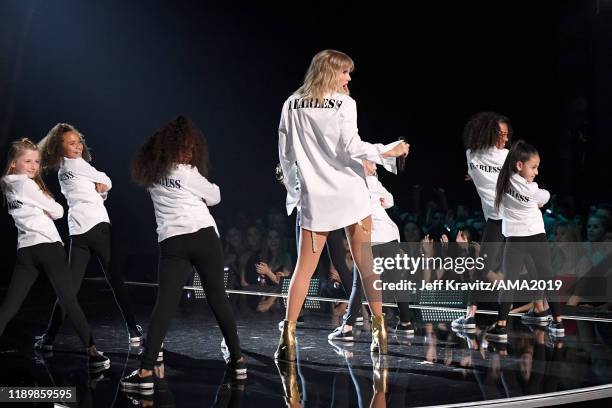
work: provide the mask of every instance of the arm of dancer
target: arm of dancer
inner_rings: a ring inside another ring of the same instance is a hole
[[[213,206],[217,204],[221,201],[220,189],[217,185],[209,181],[194,168],[194,171],[190,173],[189,177],[187,177],[186,186],[187,189],[203,199],[208,206]]]
[[[103,172],[99,171],[93,167],[90,163],[81,158],[79,159],[70,161],[66,161],[65,163],[70,171],[74,172],[80,176],[91,181],[91,182],[105,185],[107,187],[106,192],[112,188],[112,182],[110,178]]]
[[[27,202],[40,208],[51,218],[55,220],[63,217],[64,211],[63,207],[51,197],[44,193],[34,181],[28,180],[23,186],[23,196]]]
[[[549,200],[550,198],[550,194],[547,190],[539,188],[537,183],[533,182],[529,184],[532,190],[532,195],[534,199],[537,203],[540,208],[546,204]]]
[[[394,198],[392,194],[386,189],[378,179],[376,179],[373,193],[374,192],[379,196],[381,200],[381,204],[384,209],[392,208],[394,204]]]

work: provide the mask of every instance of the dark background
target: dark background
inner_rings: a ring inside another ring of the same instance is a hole
[[[611,145],[612,0],[473,2],[450,5],[438,2],[354,5],[344,2],[323,5],[307,2],[287,2],[270,10],[255,6],[219,9],[188,1],[106,1],[102,2],[22,0],[0,2],[0,151],[5,158],[8,142],[25,136],[39,141],[56,122],[70,122],[85,134],[94,158],[93,165],[113,178],[113,186],[107,206],[128,267],[140,264],[154,273],[156,248],[155,221],[148,193],[130,182],[127,163],[146,137],[178,113],[187,113],[200,125],[209,141],[213,168],[210,178],[222,188],[222,202],[212,213],[230,224],[236,211],[245,210],[254,216],[265,215],[270,207],[284,208],[284,191],[275,184],[273,170],[277,160],[277,129],[282,101],[299,86],[313,54],[325,48],[339,49],[351,55],[357,64],[350,87],[358,106],[360,134],[365,141],[390,142],[403,134],[412,146],[406,172],[398,177],[381,176],[401,207],[409,205],[412,184],[445,188],[451,203],[465,202],[476,208],[480,205],[473,185],[464,183],[465,156],[461,141],[462,127],[471,113],[492,109],[511,117],[516,138],[525,138],[541,151],[542,162],[539,181],[553,192],[571,192],[582,207],[610,200],[609,168]],[[5,209],[0,212],[0,281],[8,281],[15,253],[15,228]],[[54,174],[46,178],[60,203],[65,204]],[[67,234],[65,218],[56,224],[65,238]]]

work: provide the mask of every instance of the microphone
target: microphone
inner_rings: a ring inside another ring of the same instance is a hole
[[[402,156],[397,158],[397,167],[399,172],[403,172],[405,170],[405,166],[406,156]],[[404,136],[400,136],[398,139],[398,140],[406,142],[406,138]]]

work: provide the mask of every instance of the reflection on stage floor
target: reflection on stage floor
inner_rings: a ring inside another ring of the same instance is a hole
[[[298,364],[274,364],[273,355],[279,335],[278,322],[282,319],[281,310],[264,314],[253,312],[236,314],[243,353],[247,357],[248,379],[245,383],[233,383],[225,375],[220,346],[222,338],[215,321],[204,302],[179,309],[164,342],[164,362],[158,369],[154,395],[146,396],[125,394],[120,389],[118,380],[137,367],[140,347],[130,347],[125,327],[109,291],[95,285],[80,296],[100,348],[112,359],[111,369],[98,373],[88,373],[86,360],[77,337],[69,323],[65,324],[52,353],[35,352],[32,348],[34,337],[44,330],[49,313],[50,297],[33,295],[28,298],[24,307],[0,340],[0,386],[76,387],[78,402],[63,405],[88,407],[133,406],[245,406],[275,407],[293,403],[305,406],[363,407],[368,406],[406,407],[451,404],[467,405],[480,402],[525,397],[532,398],[532,406],[554,404],[573,390],[612,384],[612,323],[604,321],[566,320],[566,336],[560,340],[552,339],[544,329],[522,324],[519,318],[511,318],[508,344],[488,342],[484,337],[484,327],[492,321],[491,316],[478,315],[479,328],[472,334],[452,331],[449,321],[461,312],[415,309],[415,336],[398,336],[389,330],[389,352],[386,357],[369,353],[370,334],[368,320],[354,329],[355,338],[352,342],[328,341],[327,336],[339,323],[339,313],[307,312],[298,329]],[[137,305],[138,318],[146,327],[151,306]],[[390,308],[387,321],[390,328],[394,326],[395,318]],[[610,389],[602,389],[597,396],[610,397]]]

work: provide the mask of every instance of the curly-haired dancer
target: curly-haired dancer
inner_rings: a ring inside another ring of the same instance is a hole
[[[482,208],[486,224],[483,232],[480,255],[485,257],[485,266],[481,275],[474,277],[483,281],[487,279],[491,280],[500,278],[503,247],[504,238],[501,231],[502,225],[501,215],[494,209],[495,189],[499,173],[508,154],[507,145],[512,136],[512,128],[508,118],[495,112],[479,112],[470,118],[465,126],[463,136],[466,153],[469,180],[473,181],[482,204]],[[482,299],[481,292],[470,291],[468,295],[466,315],[458,318],[452,322],[452,326],[455,330],[464,331],[471,331],[476,329],[475,317],[477,309],[477,301]]]
[[[234,316],[224,288],[223,253],[215,222],[207,207],[220,203],[220,188],[207,179],[209,163],[207,142],[197,125],[185,116],[178,116],[150,137],[138,151],[132,163],[132,177],[140,185],[148,189],[154,206],[159,246],[158,295],[147,332],[147,340],[140,369],[120,381],[124,389],[151,393],[153,388],[153,369],[162,343],[179,302],[184,285],[195,268],[200,277],[208,303],[216,318],[229,352],[226,361],[228,370],[235,379],[246,379],[246,369],[239,344]]]

